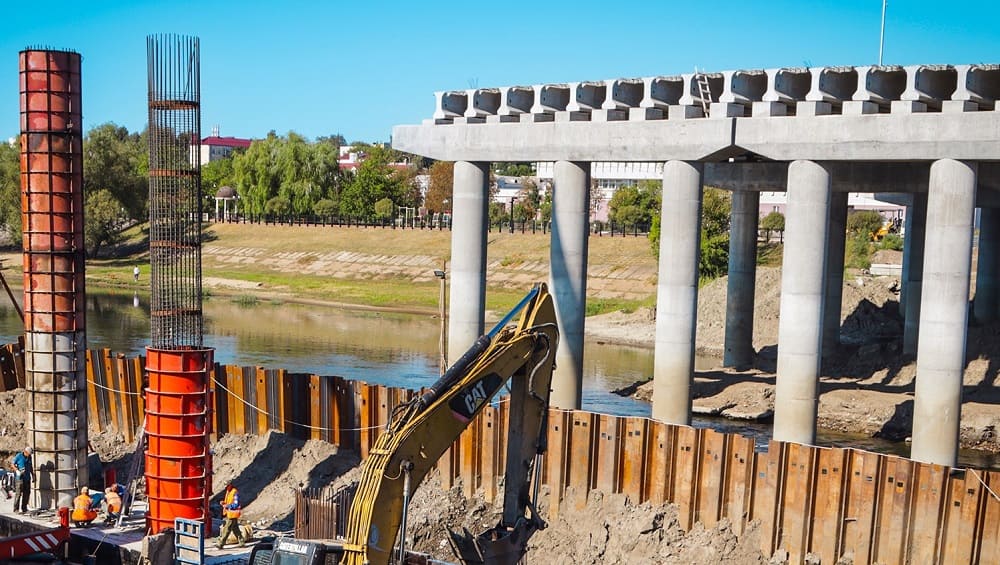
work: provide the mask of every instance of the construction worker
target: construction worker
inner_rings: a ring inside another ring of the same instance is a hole
[[[238,492],[231,479],[226,485],[223,500],[221,504],[223,512],[224,523],[222,527],[217,545],[217,549],[222,549],[230,534],[234,534],[240,547],[244,547],[245,541],[239,525],[239,519],[241,515],[241,509]]]
[[[105,524],[111,524],[117,521],[121,512],[123,499],[121,494],[125,488],[122,485],[116,484],[105,489],[105,498],[107,505],[107,515],[105,519]]]
[[[15,483],[14,512],[19,513],[27,513],[28,509],[28,499],[30,495],[31,485],[33,479],[32,448],[27,446],[13,458],[12,467],[15,477]]]
[[[71,516],[72,521],[79,527],[87,526],[97,517],[98,513],[93,507],[93,500],[90,495],[88,487],[82,487],[79,494],[74,500],[74,507]]]

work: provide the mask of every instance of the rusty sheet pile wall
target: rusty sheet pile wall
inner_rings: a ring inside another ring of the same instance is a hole
[[[699,522],[709,527],[726,518],[737,533],[759,520],[764,554],[787,550],[791,563],[802,563],[809,552],[829,564],[850,553],[855,563],[1000,563],[1000,473],[949,468],[853,449],[822,448],[772,441],[766,453],[755,452],[751,438],[653,421],[642,417],[625,417],[551,409],[548,433],[549,450],[544,459],[543,482],[562,504],[549,506],[548,519],[584,506],[589,490],[626,494],[632,502],[676,503],[683,528]],[[215,432],[259,434],[273,428],[299,438],[328,441],[366,456],[394,407],[412,397],[413,392],[338,378],[215,364]],[[438,463],[445,488],[461,485],[467,496],[479,491],[491,500],[499,495],[506,450],[507,404],[486,408]],[[103,351],[90,353],[88,376],[95,427],[121,429],[129,438],[141,421],[142,359],[124,359]],[[336,512],[330,493],[316,497],[300,496],[299,506],[315,504],[318,519]]]

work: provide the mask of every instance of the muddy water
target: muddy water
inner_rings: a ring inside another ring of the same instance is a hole
[[[223,364],[252,365],[325,375],[334,375],[390,386],[417,388],[431,384],[438,376],[439,320],[428,316],[336,309],[287,303],[258,302],[244,305],[226,297],[211,297],[204,302],[205,346],[215,348],[215,360]],[[653,369],[652,349],[610,345],[594,342],[586,344],[584,364],[583,409],[619,415],[649,416],[650,404],[615,395],[611,391],[651,377]],[[130,356],[144,353],[150,333],[148,296],[91,290],[87,300],[88,348],[107,348]],[[858,447],[874,451],[907,455],[908,445],[882,440],[820,431],[819,445]],[[770,437],[770,424],[695,417],[694,425],[754,437],[759,448],[765,448]],[[14,341],[24,330],[14,309],[5,301],[0,302],[0,344]],[[981,468],[1000,468],[1000,459],[992,455],[963,450],[959,464]],[[698,369],[714,367],[716,360],[708,358],[697,360]]]

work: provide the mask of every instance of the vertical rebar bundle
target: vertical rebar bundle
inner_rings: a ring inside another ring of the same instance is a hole
[[[147,495],[149,500],[147,527],[153,535],[173,526],[175,517],[203,520],[210,534],[212,524],[208,506],[211,489],[211,458],[209,442],[211,416],[210,377],[213,366],[213,350],[202,348],[203,334],[201,284],[200,79],[199,40],[193,37],[161,35],[147,37],[148,76],[151,298],[151,347],[147,348],[146,426],[148,442],[145,454]]]
[[[84,240],[81,102],[81,56],[75,52],[27,49],[20,53],[21,132],[20,143],[24,269],[25,376],[28,395],[28,421],[29,443],[34,449],[36,507],[69,506],[79,487],[87,484],[87,432]]]
[[[148,76],[149,148],[151,299],[151,339],[153,348],[168,349],[185,346],[201,347],[203,338],[200,223],[202,213],[200,171],[200,63],[199,40],[193,37],[162,35],[147,37]]]

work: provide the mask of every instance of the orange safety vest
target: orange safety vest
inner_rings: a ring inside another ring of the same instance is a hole
[[[112,488],[110,488],[105,491],[107,504],[108,504],[108,511],[112,513],[117,513],[121,510],[122,501],[116,490]]]
[[[229,507],[237,500],[238,492],[235,486],[234,488],[227,490],[224,497],[223,504],[224,516],[228,518],[235,519],[241,517],[241,509],[238,505],[234,510]]]
[[[74,507],[71,518],[72,520],[81,522],[88,521],[95,519],[97,515],[97,512],[90,509],[92,502],[91,497],[85,494],[81,494],[74,498]]]

